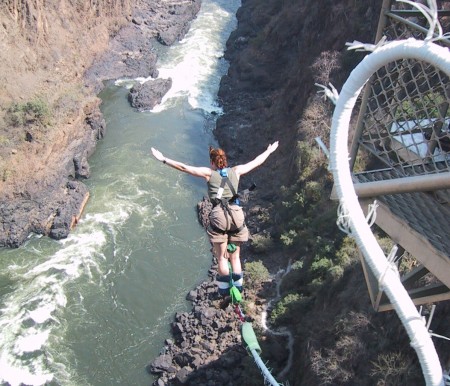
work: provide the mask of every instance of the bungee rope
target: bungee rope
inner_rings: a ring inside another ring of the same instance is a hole
[[[242,299],[242,295],[241,293],[234,284],[232,277],[232,267],[230,261],[228,261],[230,280],[230,292],[231,302],[234,308],[234,311],[242,323],[241,330],[242,339],[245,342],[247,351],[251,353],[264,378],[264,385],[280,386],[281,384],[277,382],[261,358],[260,355],[262,351],[259,344],[251,323],[247,321],[245,315],[240,306]],[[231,243],[227,245],[227,252],[235,252],[236,246]]]

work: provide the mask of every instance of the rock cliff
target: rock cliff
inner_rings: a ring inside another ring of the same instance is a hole
[[[184,36],[200,8],[200,0],[177,1],[169,2],[161,0],[149,2],[140,0],[110,1],[13,1],[7,0],[0,12],[0,30],[2,49],[0,53],[0,69],[2,85],[0,98],[0,246],[16,247],[22,244],[31,232],[50,236],[58,239],[66,237],[77,221],[88,198],[88,192],[82,180],[89,177],[89,157],[95,150],[96,142],[104,136],[105,125],[99,109],[100,100],[96,96],[102,87],[102,81],[124,77],[157,75],[156,60],[153,44],[171,44]]]

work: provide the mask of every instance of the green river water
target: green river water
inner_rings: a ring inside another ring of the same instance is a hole
[[[197,220],[196,204],[207,193],[204,181],[178,172],[158,162],[150,156],[150,147],[154,146],[170,157],[191,164],[208,165],[208,145],[216,145],[212,132],[219,107],[215,103],[220,78],[228,67],[221,58],[226,40],[235,25],[235,15],[239,1],[206,0],[186,39],[172,47],[161,49],[160,77],[172,77],[174,85],[163,105],[151,112],[136,113],[129,105],[127,83],[109,84],[100,95],[103,101],[102,109],[107,125],[105,138],[99,142],[95,154],[90,158],[91,176],[87,181],[91,196],[79,224],[67,239],[58,241],[32,235],[24,245],[17,249],[0,249],[0,381],[2,385],[150,385],[154,379],[146,371],[147,364],[158,355],[170,333],[169,325],[175,312],[190,309],[185,297],[189,290],[207,278],[207,271],[211,264],[210,246],[205,232]]]

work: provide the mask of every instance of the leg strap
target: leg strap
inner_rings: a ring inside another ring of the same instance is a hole
[[[219,294],[224,295],[228,295],[229,291],[230,275],[217,275],[216,278],[218,289]]]

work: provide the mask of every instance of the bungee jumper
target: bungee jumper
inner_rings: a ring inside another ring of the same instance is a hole
[[[208,195],[213,207],[209,215],[209,222],[207,233],[213,246],[213,251],[218,263],[218,274],[216,278],[220,295],[228,295],[232,284],[241,292],[243,287],[243,275],[240,257],[240,244],[248,240],[249,234],[246,226],[244,213],[240,204],[238,190],[240,177],[248,173],[265,162],[269,156],[278,148],[279,142],[277,141],[267,146],[266,150],[251,161],[245,164],[229,167],[226,154],[222,149],[210,147],[209,151],[210,161],[210,167],[199,167],[188,165],[165,156],[158,150],[152,147],[151,152],[156,159],[175,169],[206,180],[208,189]],[[231,265],[231,271],[228,265],[228,258]]]
[[[153,156],[158,160],[175,169],[206,180],[208,189],[208,195],[213,207],[209,215],[209,223],[207,229],[207,233],[213,246],[213,251],[218,263],[218,274],[216,278],[219,292],[222,296],[230,295],[230,299],[236,313],[242,323],[241,328],[242,338],[248,351],[252,355],[264,378],[264,383],[273,386],[280,386],[260,357],[261,350],[251,323],[247,319],[240,306],[242,298],[241,294],[243,287],[243,275],[240,257],[240,244],[248,240],[249,233],[245,223],[245,217],[240,203],[241,199],[238,189],[240,177],[248,173],[265,162],[269,156],[278,148],[279,142],[277,141],[268,146],[266,150],[250,162],[229,168],[226,155],[223,149],[210,147],[209,151],[211,167],[194,167],[168,158],[155,148],[151,148]],[[253,186],[247,190],[253,190]]]

